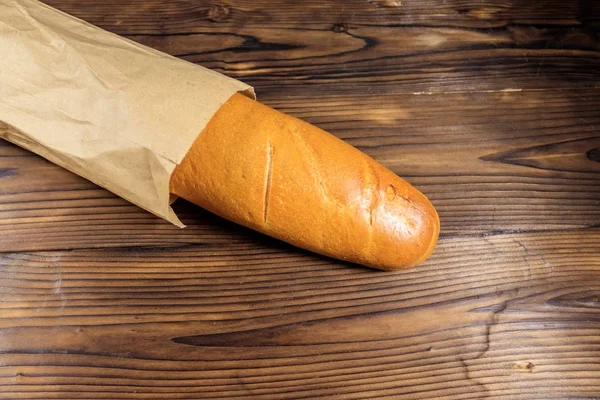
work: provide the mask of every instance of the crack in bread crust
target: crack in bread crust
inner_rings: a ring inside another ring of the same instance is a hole
[[[265,186],[264,196],[263,221],[265,225],[268,223],[268,214],[269,202],[271,190],[272,177],[273,171],[273,159],[275,150],[270,141],[267,142],[266,165],[265,181],[264,188]]]

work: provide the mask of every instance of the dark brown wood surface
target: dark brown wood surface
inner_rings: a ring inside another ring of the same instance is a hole
[[[384,273],[320,257],[236,226],[183,201],[175,205],[189,228],[180,230],[39,157],[6,142],[0,142],[0,399],[316,399],[492,398],[515,399],[600,398],[600,3],[595,1],[473,0],[225,1],[45,0],[49,4],[123,36],[253,84],[262,102],[313,123],[355,145],[424,191],[439,210],[442,226],[440,243],[432,258],[420,267],[398,273]]]

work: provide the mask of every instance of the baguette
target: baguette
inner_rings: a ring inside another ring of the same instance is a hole
[[[331,257],[385,270],[394,270],[414,266],[425,260],[433,252],[439,233],[439,218],[430,201],[414,187],[357,149],[334,136],[310,124],[270,108],[241,94],[235,94],[217,111],[171,176],[170,191],[224,218],[305,249]]]

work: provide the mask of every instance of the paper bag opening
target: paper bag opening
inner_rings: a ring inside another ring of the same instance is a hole
[[[105,188],[148,211],[177,225],[183,227],[170,205],[169,180],[176,165],[181,162],[197,137],[217,110],[237,91],[254,98],[254,92],[248,85],[215,72],[165,54],[103,30],[34,0],[0,0],[0,120],[15,128],[1,133],[4,138],[37,154]]]

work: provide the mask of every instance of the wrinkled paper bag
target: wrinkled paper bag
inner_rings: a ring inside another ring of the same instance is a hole
[[[179,226],[183,226],[171,208],[169,200],[169,182],[171,174],[218,108],[236,92],[243,91],[250,96],[255,96],[249,86],[215,72],[178,59],[110,33],[34,0],[0,0],[0,120],[15,129],[0,130],[1,136],[111,191],[129,201]]]

